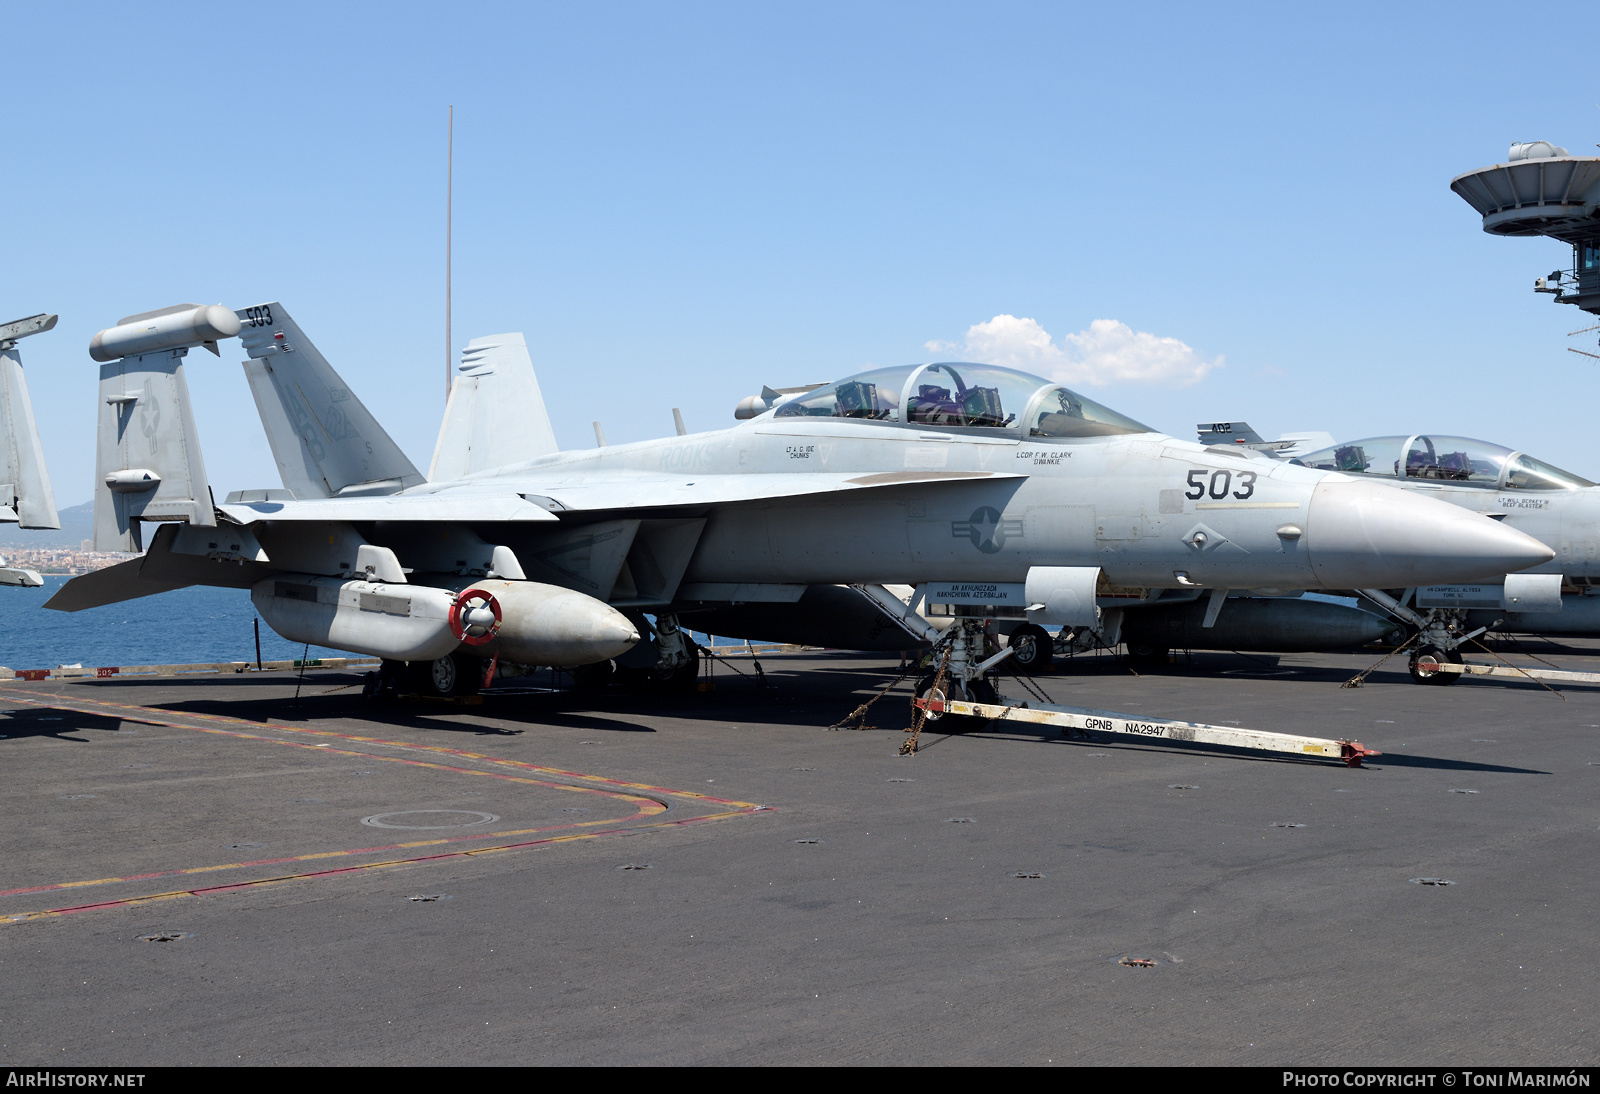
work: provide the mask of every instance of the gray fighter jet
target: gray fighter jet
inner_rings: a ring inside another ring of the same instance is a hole
[[[1460,663],[1459,646],[1489,629],[1547,635],[1600,636],[1600,486],[1517,450],[1475,439],[1437,434],[1369,438],[1335,445],[1296,458],[1293,462],[1389,485],[1484,514],[1541,541],[1552,549],[1552,559],[1503,581],[1396,588],[1363,594],[1390,614],[1423,632],[1425,644],[1412,659],[1414,676],[1421,682],[1453,683],[1461,674],[1428,670],[1429,659],[1441,656]]]
[[[17,346],[19,339],[54,329],[59,316],[45,313],[0,325],[0,482],[0,523],[13,523],[28,529],[58,529],[60,524]],[[34,570],[11,567],[0,557],[0,585],[42,587],[43,577]]]
[[[520,335],[478,339],[466,350],[428,476],[414,467],[278,302],[236,310],[185,305],[131,317],[96,336],[90,354],[101,363],[96,544],[146,550],[142,558],[68,582],[48,606],[71,611],[197,583],[248,588],[262,617],[282,636],[384,658],[382,686],[408,671],[414,684],[444,694],[537,666],[566,666],[603,676],[612,658],[669,682],[694,679],[696,658],[679,622],[695,610],[796,603],[816,586],[850,585],[912,642],[941,643],[949,696],[984,696],[993,663],[981,619],[966,611],[940,632],[913,610],[921,604],[1019,611],[1032,627],[1058,626],[1114,642],[1125,606],[1199,592],[1219,603],[1229,589],[1344,589],[1483,580],[1548,562],[1553,552],[1521,532],[1468,510],[1361,479],[1168,437],[1052,381],[984,364],[939,363],[881,368],[771,400],[731,429],[579,451],[558,452]],[[238,334],[248,355],[245,368],[284,486],[239,491],[213,503],[182,375],[186,350]],[[882,586],[892,581],[916,588],[909,604]]]
[[[1553,559],[1507,579],[1481,583],[1352,590],[1385,615],[1420,632],[1422,643],[1411,658],[1413,677],[1420,683],[1453,684],[1461,675],[1430,668],[1439,658],[1461,663],[1459,648],[1487,630],[1559,636],[1600,636],[1600,486],[1515,449],[1460,436],[1418,434],[1368,438],[1296,453],[1273,452],[1299,465],[1356,476],[1460,505],[1527,533],[1553,549]],[[1235,613],[1229,637],[1251,649],[1292,629],[1295,642],[1314,640],[1317,634],[1292,625],[1293,608],[1277,604],[1250,619]],[[1201,633],[1193,648],[1234,648],[1218,645]],[[1202,440],[1221,436],[1215,426],[1199,426]]]

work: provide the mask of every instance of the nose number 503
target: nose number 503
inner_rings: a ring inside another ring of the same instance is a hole
[[[1193,469],[1188,472],[1186,481],[1189,489],[1184,496],[1192,501],[1207,496],[1218,501],[1230,496],[1238,500],[1247,500],[1253,495],[1258,474],[1252,471],[1238,472],[1238,489],[1234,489],[1234,473],[1229,470],[1217,470]]]

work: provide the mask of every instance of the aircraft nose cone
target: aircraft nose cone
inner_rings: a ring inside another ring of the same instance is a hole
[[[1310,566],[1325,588],[1389,588],[1462,582],[1492,581],[1553,559],[1555,553],[1546,545],[1521,532],[1456,505],[1376,482],[1324,480],[1315,486],[1308,513],[1305,543]]]
[[[641,638],[635,626],[627,617],[606,605],[600,605],[599,609],[589,614],[578,627],[574,627],[573,646],[581,648],[595,661],[603,660],[619,656],[637,644]]]

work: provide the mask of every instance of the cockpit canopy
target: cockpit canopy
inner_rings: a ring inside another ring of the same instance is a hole
[[[1518,490],[1570,490],[1596,485],[1584,479],[1509,448],[1473,439],[1440,435],[1414,435],[1371,438],[1332,446],[1291,461],[1311,468],[1357,474]]]
[[[1015,431],[1029,438],[1072,438],[1156,432],[1150,428],[1046,379],[1019,371],[990,365],[963,363],[938,363],[882,368],[861,373],[781,402],[773,412],[775,417],[829,417],[905,423],[926,426]]]

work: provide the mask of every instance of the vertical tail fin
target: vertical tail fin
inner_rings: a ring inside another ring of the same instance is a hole
[[[393,494],[426,480],[282,307],[274,302],[236,311],[243,328],[241,339],[250,358],[243,366],[285,486],[298,498]]]
[[[91,356],[100,361],[94,539],[96,550],[142,550],[142,521],[184,521],[197,526],[215,527],[215,515],[183,369],[188,349],[201,344],[215,352],[216,339],[236,334],[237,324],[226,308],[188,304],[123,318],[116,327],[100,332],[91,344]]]
[[[1238,444],[1243,445],[1264,443],[1262,438],[1245,422],[1233,422],[1201,423],[1196,425],[1199,443],[1207,445],[1220,444]]]
[[[0,326],[0,523],[18,522],[22,528],[57,529],[60,524],[16,342],[19,338],[53,329],[58,317],[53,314],[41,314]]]
[[[510,333],[471,340],[463,352],[458,375],[450,394],[429,473],[429,481],[449,481],[480,471],[517,463],[559,451],[523,335]]]

